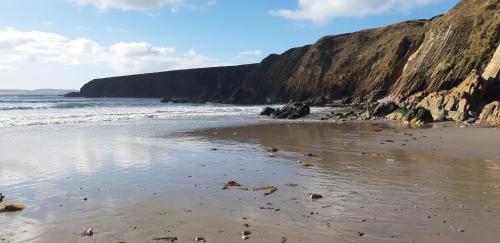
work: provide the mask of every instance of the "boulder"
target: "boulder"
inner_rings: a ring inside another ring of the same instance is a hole
[[[265,108],[264,108],[262,112],[261,111],[260,115],[266,116],[270,116],[277,110],[271,107],[267,107]]]
[[[310,108],[308,104],[307,103],[299,102],[290,102],[282,108],[277,110],[273,113],[273,117],[279,119],[297,119],[303,117],[304,117],[310,114]]]
[[[485,106],[484,107],[479,117],[479,121],[483,123],[486,123],[500,125],[500,101],[495,101],[491,103],[490,103]]]
[[[370,117],[376,116],[377,117],[384,117],[399,108],[399,107],[396,103],[392,102],[385,102],[383,103],[377,103],[370,115]]]
[[[421,125],[433,122],[433,118],[430,111],[424,108],[419,107],[419,108],[410,109],[404,108],[399,108],[390,114],[386,116],[387,119],[400,121],[406,124],[413,125]]]

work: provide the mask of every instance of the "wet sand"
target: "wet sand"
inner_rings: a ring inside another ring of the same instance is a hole
[[[380,123],[335,124],[314,122],[288,123],[263,123],[251,125],[171,131],[165,124],[86,127],[71,130],[59,128],[52,131],[50,138],[46,138],[47,131],[36,133],[29,131],[25,138],[21,130],[1,138],[0,143],[5,149],[1,161],[0,190],[10,201],[26,203],[27,208],[21,212],[0,214],[0,242],[153,242],[154,237],[176,236],[179,242],[194,242],[194,237],[204,237],[209,242],[242,242],[241,231],[251,231],[247,242],[281,242],[283,236],[290,242],[497,242],[500,237],[500,133],[498,129],[461,128],[453,127],[418,129],[407,129]],[[252,189],[270,185],[279,189],[270,195]],[[82,227],[93,227],[94,235],[87,238],[79,235]],[[225,182],[235,180],[242,186],[223,190]],[[320,193],[324,198],[314,201],[310,199],[309,193]],[[280,149],[271,157],[267,149],[272,146]],[[65,140],[63,152],[59,144]],[[36,151],[31,155],[21,151]]]

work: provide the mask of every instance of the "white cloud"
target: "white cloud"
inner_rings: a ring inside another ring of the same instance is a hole
[[[167,4],[180,4],[184,2],[184,0],[71,0],[79,5],[92,5],[101,10],[114,9],[118,9],[127,11],[128,10],[133,10],[144,11],[153,10],[161,8]]]
[[[245,56],[261,56],[262,54],[261,50],[257,49],[256,50],[242,51],[238,52],[237,55],[238,56],[242,57]]]
[[[91,64],[106,65],[120,74],[129,74],[141,72],[149,72],[179,69],[225,65],[215,59],[198,54],[193,48],[184,54],[179,54],[174,47],[159,47],[146,42],[122,42],[114,44],[110,46],[104,46],[94,41],[84,38],[71,39],[57,34],[37,31],[23,32],[10,28],[0,31],[0,68],[5,69],[28,63],[57,63],[67,65],[80,65]]]
[[[280,16],[288,19],[301,20],[309,20],[321,24],[326,22],[331,19],[339,17],[359,17],[384,14],[392,12],[405,12],[411,9],[429,4],[438,0],[298,0],[298,8],[294,10],[287,9],[271,10],[270,15]]]
[[[212,6],[216,5],[216,0],[70,0],[79,5],[83,6],[90,5],[95,7],[102,11],[110,9],[117,9],[125,11],[148,11],[157,10],[162,8],[167,5],[172,5],[171,12],[175,13],[178,11],[178,7],[183,7],[194,10],[199,9],[205,6]]]

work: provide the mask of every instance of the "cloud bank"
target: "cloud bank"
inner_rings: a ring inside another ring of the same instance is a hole
[[[143,72],[149,72],[191,68],[225,65],[215,59],[198,54],[194,49],[190,49],[187,53],[178,53],[175,48],[156,46],[146,42],[121,42],[108,46],[104,46],[94,41],[84,38],[71,39],[57,34],[45,32],[35,31],[23,32],[11,28],[0,31],[0,68],[5,69],[11,69],[16,68],[16,65],[28,63],[57,63],[67,65],[82,65],[91,64],[106,65],[120,74],[129,74]]]
[[[372,15],[377,15],[395,12],[405,12],[415,8],[427,5],[438,0],[298,0],[298,8],[293,10],[289,9],[285,9],[271,10],[269,14],[295,20],[307,20],[321,24],[325,23],[329,20],[340,17],[362,17]]]

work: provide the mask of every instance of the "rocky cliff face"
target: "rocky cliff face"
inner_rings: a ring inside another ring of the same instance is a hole
[[[419,48],[409,59],[405,65],[404,70],[390,94],[401,99],[419,91],[434,92],[445,89],[449,89],[459,84],[475,69],[481,73],[492,58],[500,39],[500,2],[496,0],[463,0],[446,14],[436,18],[426,24],[425,38]]]
[[[235,90],[242,85],[246,77],[255,69],[256,65],[243,65],[237,66],[206,68],[155,73],[97,79],[85,84],[81,89],[79,94],[71,94],[87,97],[139,97],[162,98],[176,98],[189,100],[194,102],[199,101],[205,101],[209,100],[222,102],[232,95]]]
[[[83,87],[79,95],[86,96],[187,98],[196,101],[213,101],[237,103],[253,103],[286,102],[291,99],[326,102],[347,97],[360,102],[386,98],[392,100],[401,105],[419,106],[430,110],[434,109],[433,115],[438,116],[438,111],[446,118],[459,120],[481,113],[483,107],[487,104],[500,99],[499,69],[500,63],[500,0],[463,0],[446,14],[427,20],[409,21],[381,28],[334,36],[327,36],[312,45],[292,49],[280,55],[271,55],[258,64],[239,66],[186,70],[93,80]],[[480,85],[482,91],[466,90]]]
[[[383,96],[389,92],[401,74],[405,63],[412,53],[416,51],[422,40],[427,20],[406,22],[379,29],[366,30],[350,34],[324,37],[312,46],[303,47],[300,54],[293,57],[297,59],[289,68],[294,71],[290,74],[282,75],[275,73],[276,68],[267,74],[273,77],[265,77],[253,82],[259,84],[272,80],[279,88],[277,96],[282,99],[295,99],[299,100],[311,98],[325,97],[329,100],[348,96],[377,98]],[[284,62],[280,59],[288,57],[281,56],[276,58],[276,62]]]

